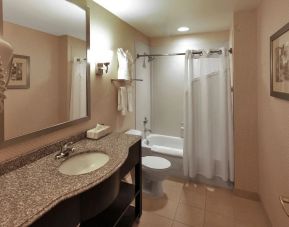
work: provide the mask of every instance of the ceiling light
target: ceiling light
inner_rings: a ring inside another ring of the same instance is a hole
[[[180,32],[185,32],[191,30],[187,27],[183,26],[184,27],[179,27],[177,30]]]

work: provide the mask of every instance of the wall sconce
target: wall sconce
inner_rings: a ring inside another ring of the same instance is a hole
[[[98,63],[97,62],[95,71],[97,76],[102,76],[102,75],[105,73],[103,72],[108,73],[108,66],[111,64],[108,62],[104,62],[106,63]]]
[[[95,64],[95,73],[97,76],[101,76],[108,73],[109,69],[109,65],[111,64],[113,56],[113,51],[111,50],[98,50],[94,52],[89,52],[89,61],[93,64]]]

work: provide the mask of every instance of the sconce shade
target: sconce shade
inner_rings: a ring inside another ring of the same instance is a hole
[[[113,51],[111,50],[108,50],[104,51],[99,51],[96,53],[96,57],[95,60],[96,66],[95,71],[97,76],[101,76],[105,73],[108,73],[109,66],[112,60],[113,55]]]

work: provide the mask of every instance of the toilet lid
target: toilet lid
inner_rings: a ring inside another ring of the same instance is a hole
[[[165,169],[170,167],[171,165],[170,161],[164,158],[155,156],[144,156],[146,157],[142,157],[142,164],[147,167],[154,169]]]

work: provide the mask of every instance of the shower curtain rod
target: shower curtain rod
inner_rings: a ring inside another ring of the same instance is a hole
[[[186,55],[186,53],[173,53],[171,54],[137,54],[137,58],[144,57],[152,57],[167,56],[175,56]],[[213,54],[222,54],[222,50],[212,50],[208,53]],[[202,51],[194,51],[191,53],[196,54],[202,54]],[[233,51],[231,47],[228,51],[231,55]]]

